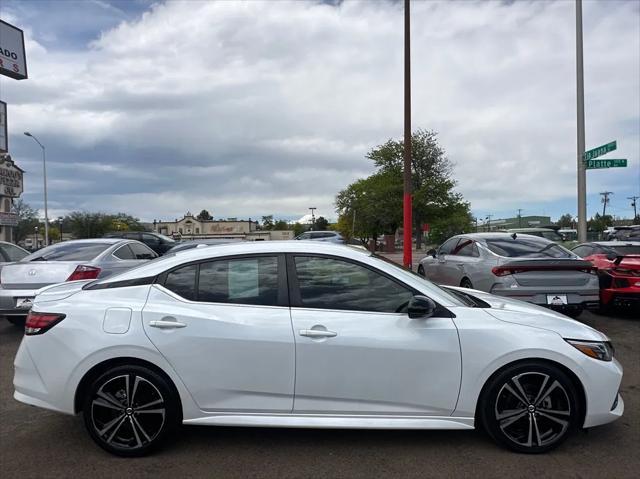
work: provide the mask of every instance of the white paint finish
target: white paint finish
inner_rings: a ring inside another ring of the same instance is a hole
[[[125,334],[129,329],[131,320],[132,312],[131,308],[110,308],[105,311],[103,323],[103,330],[109,334]]]
[[[220,411],[273,412],[291,412],[293,405],[295,354],[289,307],[256,306],[193,302],[184,300],[160,286],[153,286],[143,313],[145,332],[182,378],[199,407],[204,410]],[[150,327],[149,321],[170,321],[185,323],[186,327],[165,329]]]
[[[461,362],[457,332],[451,318],[410,319],[406,314],[399,314],[291,308],[296,344],[296,381],[294,413],[376,414],[406,414],[449,415],[454,409],[460,385]],[[299,330],[324,329],[337,333],[334,338],[312,338],[300,335]]]
[[[186,424],[193,425],[236,426],[310,428],[335,428],[392,429],[437,429],[470,430],[474,428],[474,417],[463,418],[459,417],[435,416],[428,417],[420,416],[387,416],[381,415],[371,416],[359,415],[355,416],[339,415],[312,415],[290,414],[288,415],[213,415],[182,421]]]

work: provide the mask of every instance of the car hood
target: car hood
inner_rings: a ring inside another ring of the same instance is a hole
[[[484,309],[490,315],[502,321],[534,327],[555,332],[566,339],[578,339],[590,341],[608,341],[607,336],[599,331],[578,321],[569,318],[562,314],[543,307],[517,300],[494,295],[485,292],[456,287],[450,288],[475,297],[492,307]]]

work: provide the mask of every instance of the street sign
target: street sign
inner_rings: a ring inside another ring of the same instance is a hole
[[[627,159],[605,159],[601,160],[590,160],[586,161],[586,169],[600,169],[618,167],[627,167]]]
[[[19,80],[28,78],[27,71],[26,57],[24,43],[24,35],[22,30],[0,19],[0,75],[4,75]]]
[[[586,161],[591,160],[598,157],[608,153],[617,149],[617,143],[618,142],[614,141],[609,143],[587,151],[584,154],[584,160]]]

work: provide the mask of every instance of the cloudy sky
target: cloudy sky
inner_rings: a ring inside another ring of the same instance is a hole
[[[29,80],[19,81],[0,76],[0,98],[8,103],[10,151],[26,173],[24,199],[34,207],[43,207],[40,148],[21,132],[28,130],[46,144],[50,217],[77,210],[131,213],[145,220],[171,219],[206,208],[215,216],[298,218],[314,206],[320,214],[334,216],[334,195],[352,181],[371,174],[374,166],[365,158],[366,151],[390,138],[403,136],[402,48],[403,4],[393,1],[217,1],[153,2],[145,0],[28,1],[1,0],[0,17],[25,30]],[[478,216],[514,216],[519,207],[525,214],[576,214],[575,9],[573,0],[460,1],[414,1],[412,7],[413,128],[435,129],[455,168],[458,188]],[[629,167],[588,172],[588,214],[601,210],[599,191],[614,191],[608,211],[621,216],[633,215],[627,196],[640,194],[640,2],[633,0],[584,1],[586,129],[587,149],[617,139],[619,149],[608,157],[629,158]]]

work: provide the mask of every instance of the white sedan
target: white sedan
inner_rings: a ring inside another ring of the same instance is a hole
[[[624,405],[618,391],[623,373],[606,335],[547,309],[473,290],[441,288],[420,277],[361,250],[339,245],[293,241],[231,244],[210,248],[197,248],[155,260],[136,269],[104,280],[70,282],[45,288],[36,296],[15,361],[15,398],[25,403],[69,414],[82,413],[89,434],[104,450],[124,456],[142,455],[155,448],[181,424],[202,425],[337,428],[442,429],[469,430],[481,425],[498,443],[519,452],[544,452],[560,444],[572,430],[605,424],[622,416]]]

